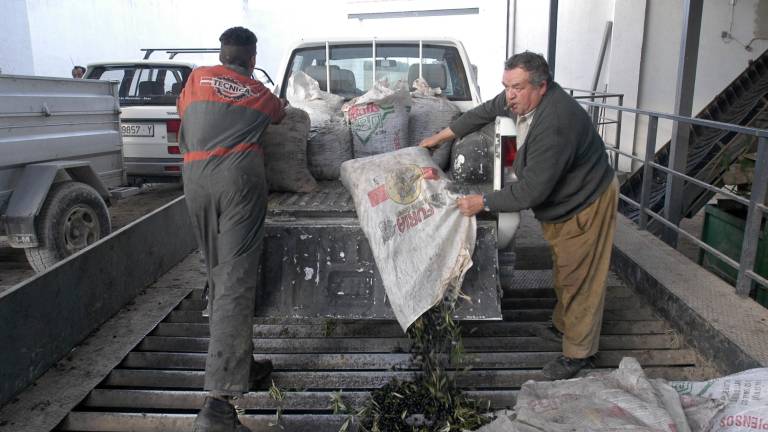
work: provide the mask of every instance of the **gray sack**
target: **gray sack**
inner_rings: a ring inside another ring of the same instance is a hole
[[[483,184],[492,181],[493,163],[493,146],[495,130],[495,122],[491,122],[478,131],[470,133],[457,141],[453,146],[451,154],[451,162],[450,171],[453,181],[459,184]]]
[[[289,80],[286,95],[291,105],[307,112],[311,122],[307,147],[308,167],[315,179],[322,180],[338,180],[340,173],[340,167],[341,163],[352,158],[352,140],[349,126],[343,116],[341,109],[344,99],[340,96],[320,90],[317,81],[302,72],[296,72]]]
[[[317,190],[317,183],[310,173],[307,166],[307,141],[310,125],[310,120],[308,114],[302,110],[296,108],[288,107],[286,111],[286,115],[280,124],[271,124],[262,135],[261,142],[264,152],[266,176],[270,191],[297,192],[311,192]]]
[[[409,146],[417,146],[422,140],[431,136],[449,126],[451,122],[461,115],[460,109],[444,97],[424,95],[413,91],[409,119]],[[432,153],[433,162],[443,170],[447,169],[450,159],[452,142],[445,142]]]

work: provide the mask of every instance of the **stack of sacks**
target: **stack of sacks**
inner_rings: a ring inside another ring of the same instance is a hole
[[[320,90],[318,82],[303,72],[297,72],[290,77],[286,91],[286,96],[290,104],[295,107],[304,110],[309,115],[310,125],[307,149],[308,169],[317,180],[338,180],[341,163],[352,158],[352,144],[350,129],[345,120],[341,109],[344,99],[340,96]]]

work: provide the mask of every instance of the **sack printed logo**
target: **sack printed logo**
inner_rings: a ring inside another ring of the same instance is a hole
[[[379,186],[368,192],[369,202],[373,208],[390,199],[396,203],[403,205],[409,204],[415,201],[421,194],[421,179],[430,180],[437,180],[439,177],[436,169],[431,167],[419,167],[416,165],[405,165],[397,168],[392,172],[386,175],[384,184]]]
[[[212,86],[218,95],[224,98],[236,101],[252,96],[251,88],[233,78],[222,76],[217,77],[205,77],[201,78],[200,83],[201,86]]]
[[[378,223],[384,244],[398,233],[402,234],[418,225],[435,214],[435,209],[444,206],[444,198],[438,193],[420,200],[422,193],[422,180],[437,180],[439,176],[437,170],[431,167],[420,167],[416,165],[405,165],[397,168],[387,175],[383,184],[368,192],[369,202],[373,208],[390,200],[405,207],[396,210],[395,220],[387,219]]]
[[[421,182],[419,181],[423,175],[421,168],[415,165],[408,165],[400,167],[386,176],[385,185],[387,190],[387,194],[394,202],[404,205],[414,202],[421,195]]]
[[[348,112],[348,116],[351,128],[353,132],[363,144],[367,144],[370,139],[376,132],[380,130],[386,117],[390,114],[394,112],[394,106],[380,106],[374,103],[368,103],[368,104],[351,107]]]

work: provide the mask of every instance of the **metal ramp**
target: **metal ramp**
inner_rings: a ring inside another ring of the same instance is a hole
[[[696,118],[760,128],[768,127],[768,50],[754,61],[698,114]],[[707,183],[717,186],[723,186],[722,176],[737,158],[747,152],[756,141],[756,138],[717,129],[694,126],[691,130],[687,165],[685,174]],[[693,217],[712,197],[714,193],[690,183],[684,185],[682,214],[687,217]],[[649,208],[658,213],[662,211],[664,203],[667,175],[659,170],[653,170]],[[621,185],[621,193],[638,202],[641,194],[643,178],[643,171],[640,167]],[[620,200],[619,211],[637,223],[639,216],[639,208]],[[669,140],[655,155],[654,162],[668,167],[671,142]],[[662,226],[653,220],[648,226],[653,232]]]
[[[372,389],[378,388],[393,378],[408,379],[418,372],[409,355],[409,342],[395,321],[386,320],[345,320],[271,318],[256,320],[254,327],[254,356],[272,358],[276,369],[271,378],[284,395],[281,401],[271,399],[266,385],[240,399],[238,405],[246,411],[240,420],[255,431],[338,431],[346,417],[332,413],[331,396],[338,390],[349,406],[358,407]],[[76,431],[188,431],[205,395],[202,390],[204,362],[209,333],[207,319],[202,317],[198,291],[192,291],[62,422],[56,430]],[[470,371],[458,375],[458,384],[473,396],[490,401],[494,408],[513,407],[518,388],[529,379],[542,379],[539,368],[559,354],[560,345],[532,336],[531,328],[549,320],[554,302],[550,270],[514,268],[515,254],[544,247],[543,240],[520,238],[518,244],[525,248],[500,254],[504,321],[463,321],[464,339]],[[710,379],[714,373],[695,351],[685,346],[678,335],[639,296],[611,273],[609,283],[598,368],[615,368],[623,356],[636,356],[650,376],[674,379]],[[522,223],[536,227],[527,214]],[[275,426],[279,407],[282,429]]]

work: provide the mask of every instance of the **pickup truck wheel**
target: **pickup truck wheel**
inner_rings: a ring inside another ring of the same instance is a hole
[[[43,271],[60,260],[92,244],[110,233],[111,227],[108,210],[105,203],[99,194],[89,185],[77,182],[69,181],[54,184],[51,188],[36,221],[39,246],[25,249],[27,259],[32,267],[37,272]]]

